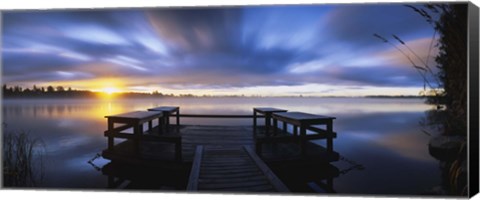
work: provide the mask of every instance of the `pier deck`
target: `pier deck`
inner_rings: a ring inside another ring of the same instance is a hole
[[[200,146],[196,147],[195,157],[191,171],[187,190],[192,191],[217,191],[254,192],[289,192],[288,188],[281,181],[253,151],[250,146],[236,147],[230,147],[226,146],[222,147]]]
[[[255,146],[255,140],[252,126],[211,126],[189,125],[181,125],[179,133],[173,132],[162,135],[163,139],[171,137],[181,137],[181,151],[183,163],[193,161],[195,148],[200,145],[212,147],[232,147]],[[128,162],[130,163],[150,165],[163,165],[170,162],[177,162],[175,155],[175,145],[171,143],[158,141],[142,140],[140,145],[141,147],[139,155],[132,153],[135,143],[130,140],[126,140],[114,146],[112,150],[103,150],[103,157],[111,160]],[[327,154],[325,148],[310,141],[306,143],[307,155],[301,155],[301,150],[295,142],[285,143],[267,143],[262,145],[262,154],[258,156],[265,162],[281,161],[322,160],[326,162],[330,162],[338,160],[338,153]],[[158,133],[157,126],[149,131],[145,131],[144,135],[155,137]],[[279,134],[280,136],[286,134]]]
[[[105,117],[108,119],[108,130],[104,132],[108,140],[108,148],[101,153],[103,157],[112,161],[106,166],[101,171],[109,177],[108,183],[110,188],[122,187],[128,179],[127,188],[146,188],[146,184],[151,188],[157,188],[168,187],[178,189],[216,191],[256,192],[289,192],[289,187],[302,192],[305,187],[296,188],[298,184],[302,184],[308,180],[309,188],[315,188],[319,185],[326,185],[326,191],[332,191],[332,178],[337,174],[334,166],[327,176],[317,176],[327,180],[326,184],[313,180],[302,178],[302,172],[307,169],[314,169],[308,174],[317,174],[318,166],[329,166],[330,162],[339,161],[339,154],[332,149],[332,140],[336,137],[336,133],[332,131],[332,117],[327,119],[323,116],[301,113],[303,118],[299,118],[294,112],[282,119],[282,113],[290,114],[284,110],[265,108],[254,109],[253,119],[265,117],[266,121],[265,126],[258,126],[255,119],[253,126],[217,126],[179,125],[179,117],[224,118],[252,118],[252,116],[244,115],[179,115],[179,107],[160,107],[153,111],[138,111]],[[177,118],[176,130],[169,131],[169,120],[172,116]],[[274,125],[270,126],[270,118],[265,114],[274,110],[281,114],[274,113],[272,117]],[[326,148],[311,141],[318,139],[326,141]],[[288,188],[276,174],[282,174],[282,179],[288,180]],[[278,128],[277,120],[283,121],[283,129]],[[289,134],[287,122],[292,125],[293,132]],[[326,124],[326,129],[319,128],[312,125]],[[256,116],[255,112],[264,113],[266,116]],[[301,128],[298,136],[297,127]],[[307,135],[307,128],[312,134]],[[302,119],[308,115],[308,120]],[[268,130],[273,128],[273,134]],[[154,125],[158,118],[158,124]],[[184,176],[190,174],[188,178]]]

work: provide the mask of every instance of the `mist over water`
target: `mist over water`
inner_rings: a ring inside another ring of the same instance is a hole
[[[3,132],[25,131],[34,137],[40,138],[46,146],[45,178],[40,187],[45,188],[74,188],[78,189],[91,188],[104,189],[107,185],[107,177],[86,162],[106,148],[106,138],[102,135],[108,125],[104,116],[159,106],[180,106],[181,114],[252,114],[252,107],[274,107],[297,111],[336,117],[334,128],[338,135],[334,142],[334,149],[343,156],[364,166],[365,170],[353,170],[334,179],[334,188],[338,193],[351,194],[419,194],[440,184],[440,172],[438,162],[428,154],[428,140],[432,137],[423,133],[419,123],[430,106],[424,104],[422,99],[367,98],[242,98],[170,98],[148,99],[37,99],[33,100],[13,99],[4,99],[2,105],[3,123],[8,124]],[[212,125],[252,125],[251,119],[209,119],[181,118],[181,124]],[[98,159],[93,163],[100,167],[109,161]]]

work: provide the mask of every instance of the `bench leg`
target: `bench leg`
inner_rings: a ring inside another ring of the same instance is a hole
[[[333,125],[332,121],[331,121],[327,123],[327,133],[331,135],[327,138],[327,152],[331,153],[332,151],[333,153],[333,137],[332,139],[331,133],[333,133]]]
[[[179,109],[176,113],[176,126],[177,124],[176,129],[177,133],[179,133],[180,127],[180,112]]]
[[[108,136],[108,150],[112,151],[114,148],[114,138],[112,136]]]
[[[160,117],[159,119],[158,117],[158,133],[161,134],[163,133],[163,123],[164,117]]]
[[[267,113],[266,112],[264,116],[265,118],[265,133],[268,137],[270,133],[271,122],[270,115]]]
[[[108,136],[108,150],[113,150],[114,146],[114,140],[113,136]],[[108,119],[108,130],[110,130],[114,129],[114,124],[112,120],[110,119]]]
[[[257,123],[257,115],[255,111],[253,111],[253,132],[254,136],[256,136],[257,130],[256,131]]]
[[[170,128],[170,114],[168,112],[164,112],[163,114],[165,117],[164,126],[165,124],[165,129],[166,133],[168,133]]]
[[[302,156],[305,156],[306,154],[306,128],[304,126],[300,126],[300,140],[301,152]]]
[[[277,119],[273,119],[273,125],[272,129],[273,127],[273,132],[274,134],[272,135],[276,135],[277,133],[277,129],[278,123]]]
[[[141,124],[139,125],[135,125],[134,128],[134,132],[135,138],[133,142],[134,142],[134,152],[136,155],[140,155],[140,140],[141,136],[143,133],[143,125]]]

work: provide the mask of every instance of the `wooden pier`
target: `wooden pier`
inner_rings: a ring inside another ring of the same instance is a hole
[[[248,192],[289,192],[288,188],[281,181],[255,153],[252,148],[247,146],[239,147],[205,147],[205,151],[202,145],[197,146],[194,160],[190,174],[189,182],[187,188],[188,191],[219,191]]]
[[[213,126],[181,125],[179,120],[183,117],[218,118],[264,118],[264,116],[252,115],[203,115],[181,114],[178,107],[173,107],[175,111],[167,112],[159,108],[105,117],[108,119],[108,130],[104,132],[108,140],[108,148],[102,152],[102,156],[112,161],[103,173],[109,176],[109,186],[117,186],[119,181],[129,179],[123,176],[115,166],[121,164],[137,166],[131,169],[140,171],[147,169],[185,169],[185,166],[191,166],[191,170],[180,183],[187,183],[184,189],[202,191],[273,192],[288,192],[288,183],[284,184],[268,166],[286,163],[295,163],[295,165],[309,165],[313,163],[327,163],[339,160],[339,154],[333,151],[331,140],[337,135],[332,130],[331,123],[332,117],[327,120],[327,131],[304,123],[291,125],[299,125],[301,129],[300,137],[287,131],[285,123],[283,130],[277,127],[278,122],[274,121],[274,126],[267,122],[265,126],[258,126],[255,121],[254,126]],[[175,117],[177,122],[175,131],[169,131],[169,117]],[[327,148],[320,146],[310,140],[327,139]],[[282,120],[273,114],[268,117],[277,120]],[[306,130],[314,131],[314,135],[306,134]],[[128,134],[126,130],[134,130]],[[133,171],[126,174],[135,174]],[[179,188],[177,183],[174,188]],[[289,174],[298,173],[293,171]]]
[[[147,165],[163,165],[167,163],[184,162],[192,162],[194,157],[194,153],[196,146],[200,145],[207,146],[226,146],[241,147],[246,145],[257,147],[256,151],[261,151],[257,153],[265,162],[286,161],[318,160],[326,162],[332,162],[338,160],[339,154],[334,151],[328,153],[326,148],[309,141],[305,142],[306,154],[302,156],[300,147],[298,144],[298,137],[292,138],[284,132],[280,132],[274,137],[263,138],[263,134],[259,134],[257,138],[252,136],[253,128],[250,126],[210,126],[188,125],[181,125],[179,133],[167,133],[161,136],[157,136],[157,126],[151,130],[145,131],[139,144],[141,147],[138,154],[133,153],[137,142],[128,139],[117,144],[111,149],[107,149],[103,151],[103,157],[108,159],[117,161]],[[123,138],[129,138],[124,135]],[[261,127],[257,129],[265,129]],[[314,138],[316,136],[308,136]]]

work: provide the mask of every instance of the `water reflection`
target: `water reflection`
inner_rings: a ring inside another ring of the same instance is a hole
[[[318,163],[312,160],[306,162],[299,162],[295,163],[289,162],[285,162],[269,164],[269,166],[272,170],[282,181],[288,187],[291,192],[304,193],[336,193],[334,185],[334,181],[340,174],[340,170],[335,166],[330,164]]]
[[[107,187],[111,189],[124,189],[147,190],[176,190],[185,191],[188,182],[190,167],[190,165],[186,165],[166,166],[164,168],[157,166],[153,167],[132,165],[116,163],[111,162],[102,167],[102,172],[108,179]]]
[[[312,98],[159,98],[161,99],[101,100],[4,100],[2,105],[3,121],[15,130],[24,130],[42,139],[45,143],[47,153],[45,171],[45,179],[41,187],[50,188],[105,188],[109,180],[87,162],[107,146],[103,133],[106,128],[106,120],[103,116],[136,110],[145,110],[150,107],[176,105],[181,107],[181,113],[196,114],[252,114],[252,107],[275,107],[318,114],[335,116],[334,129],[339,135],[334,142],[334,149],[342,155],[364,166],[365,170],[353,170],[346,174],[334,176],[334,192],[355,194],[419,194],[440,182],[440,173],[436,160],[429,155],[427,146],[429,137],[421,132],[421,127],[417,124],[423,116],[423,112],[430,108],[419,99]],[[213,120],[205,120],[182,118],[181,124],[251,125],[251,119]],[[310,183],[314,188],[328,182],[327,179],[301,181],[304,186]],[[331,165],[341,171],[350,167],[342,162],[336,162]],[[107,161],[98,159],[93,162],[100,168],[106,166]],[[315,174],[322,170],[315,170],[304,175],[305,179]],[[118,173],[107,172],[117,178],[127,179]],[[161,186],[168,188],[182,188],[177,186]]]

